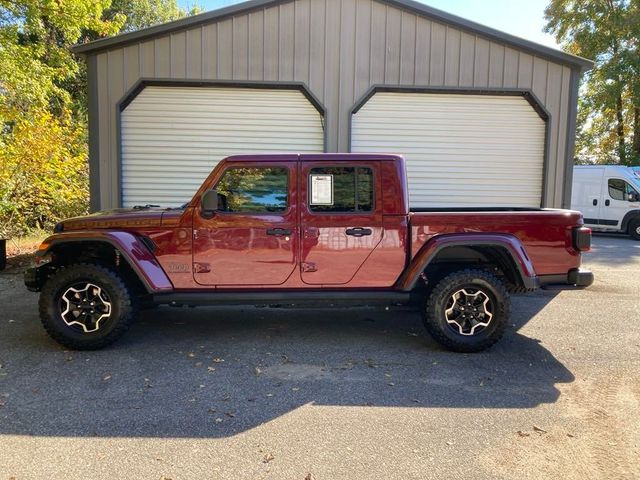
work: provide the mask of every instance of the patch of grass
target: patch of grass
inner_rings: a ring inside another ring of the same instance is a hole
[[[35,231],[27,236],[8,239],[6,243],[7,255],[7,260],[6,271],[23,270],[34,263],[34,254],[40,244],[50,233],[43,231]]]
[[[16,238],[11,238],[6,241],[7,257],[10,258],[34,253],[37,249],[39,245],[50,233],[43,231],[36,231],[27,236]]]

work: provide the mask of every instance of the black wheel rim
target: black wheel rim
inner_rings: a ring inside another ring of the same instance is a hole
[[[455,289],[448,299],[445,307],[444,318],[449,328],[458,335],[467,336],[479,335],[489,327],[495,314],[493,297],[487,292],[474,286],[466,286]]]
[[[109,319],[112,313],[112,305],[110,297],[103,287],[91,282],[76,282],[66,288],[60,297],[59,304],[59,310],[61,318],[68,327],[83,333],[91,333],[99,331]]]

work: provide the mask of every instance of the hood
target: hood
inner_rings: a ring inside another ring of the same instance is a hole
[[[56,232],[80,230],[119,228],[157,227],[161,225],[163,214],[169,209],[163,208],[123,208],[97,212],[89,215],[67,219],[57,224],[55,228]]]

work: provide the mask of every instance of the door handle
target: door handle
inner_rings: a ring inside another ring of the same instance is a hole
[[[598,201],[597,199],[593,199],[593,206],[597,206],[598,202]]]
[[[372,230],[368,228],[356,227],[354,228],[349,228],[345,230],[346,235],[348,235],[358,237],[367,236],[372,234]]]
[[[292,231],[291,229],[278,228],[275,228],[271,229],[267,229],[266,231],[267,235],[280,236],[286,236],[291,235]]]
[[[605,201],[605,206],[610,206],[610,201],[611,200],[607,199]]]

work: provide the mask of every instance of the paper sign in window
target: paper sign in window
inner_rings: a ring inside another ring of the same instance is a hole
[[[311,200],[310,205],[333,205],[333,175],[311,175]]]

